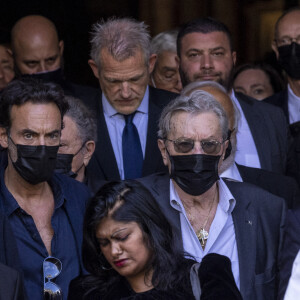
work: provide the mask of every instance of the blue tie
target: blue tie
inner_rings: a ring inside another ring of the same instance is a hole
[[[125,125],[122,136],[122,147],[123,159],[124,175],[125,179],[133,179],[138,178],[142,176],[143,154],[138,132],[136,127],[133,122],[133,117],[134,119],[135,112],[129,115],[124,115],[125,121]]]

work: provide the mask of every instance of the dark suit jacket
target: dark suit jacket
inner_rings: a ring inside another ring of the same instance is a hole
[[[292,161],[288,163],[288,170],[287,174],[296,178],[297,181],[300,185],[300,122],[297,122],[289,125],[290,132],[293,139],[293,142],[291,146],[290,153],[291,157],[294,153],[294,157],[290,159]],[[282,109],[288,123],[289,124],[288,98],[288,90],[286,89],[269,97],[264,100],[264,102],[272,104]]]
[[[290,177],[277,173],[261,169],[248,167],[242,165],[236,164],[242,178],[244,182],[250,183],[260,187],[269,192],[275,195],[285,199],[288,208],[294,208],[300,204],[300,193],[298,185],[294,178]]]
[[[157,145],[157,138],[158,122],[162,109],[172,100],[176,98],[177,94],[162,90],[149,87],[149,110],[148,123],[146,147],[145,156],[143,165],[142,176],[145,176],[157,172],[166,171],[166,168],[163,163],[160,152]],[[101,99],[101,94],[99,94],[99,99],[97,99],[97,111],[96,109],[98,120],[98,139],[95,152],[87,168],[89,174],[92,174],[99,180],[120,180],[119,171],[105,120]],[[91,102],[90,107],[96,107]],[[89,175],[89,180],[93,177]]]
[[[290,142],[289,138],[288,129],[285,117],[281,110],[273,106],[263,102],[255,100],[240,93],[235,93],[236,97],[240,104],[251,131],[259,157],[262,169],[284,174],[286,173],[287,162],[289,153]]]
[[[0,300],[21,300],[25,298],[24,295],[24,288],[22,278],[20,274],[18,272],[11,268],[3,264],[0,264]]]
[[[280,254],[280,274],[279,295],[279,299],[283,299],[288,283],[291,274],[293,263],[295,259],[300,248],[300,207],[296,208],[287,212],[285,232],[283,246],[282,250]]]
[[[278,259],[279,251],[282,244],[283,229],[286,209],[286,207],[283,199],[269,193],[251,184],[229,181],[225,181],[236,201],[236,205],[232,213],[238,251],[240,278],[240,289],[243,299],[248,300],[259,299],[263,300],[268,299],[275,299],[277,291]],[[174,229],[175,238],[178,240],[178,244],[182,247],[182,240],[180,224],[180,217],[178,212],[170,206],[169,174],[155,174],[138,180],[151,191],[157,202]]]

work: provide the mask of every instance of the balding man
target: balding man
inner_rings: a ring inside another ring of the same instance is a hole
[[[285,176],[281,174],[257,168],[254,168],[241,165],[235,162],[236,147],[237,143],[237,138],[236,134],[239,129],[238,127],[240,115],[239,111],[235,104],[228,95],[224,87],[219,84],[219,83],[211,81],[201,81],[203,82],[196,81],[188,85],[183,89],[182,94],[188,96],[196,90],[203,90],[211,94],[223,107],[228,117],[229,126],[228,137],[230,141],[229,145],[226,151],[225,158],[220,168],[220,177],[236,181],[252,183],[272,193],[285,199],[288,208],[296,207],[300,202],[300,192],[297,183],[293,178]]]
[[[88,104],[91,98],[98,94],[97,90],[88,87],[76,85],[65,79],[63,72],[63,58],[64,44],[63,40],[60,40],[54,23],[45,17],[38,15],[29,15],[18,20],[12,29],[11,35],[12,51],[15,62],[15,68],[17,76],[25,75],[39,78],[43,80],[58,83],[64,90],[65,94],[74,96],[82,100]]]
[[[272,48],[276,55],[278,61],[287,77],[288,84],[286,89],[264,100],[281,108],[284,112],[290,126],[291,132],[295,140],[298,168],[300,168],[300,91],[300,8],[296,7],[284,12],[281,17],[277,21],[275,27],[275,36],[272,44]]]

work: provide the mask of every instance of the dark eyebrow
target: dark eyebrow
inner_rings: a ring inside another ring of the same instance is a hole
[[[264,85],[260,83],[258,84],[254,84],[249,87],[251,88],[260,87],[264,87]]]
[[[45,134],[46,136],[49,135],[55,134],[58,133],[60,134],[61,132],[61,130],[54,130]]]
[[[111,238],[114,238],[114,236],[123,231],[127,229],[127,227],[123,228],[114,232],[111,236]]]
[[[210,51],[225,50],[225,48],[221,46],[218,47],[212,48],[211,47]]]
[[[58,54],[51,56],[46,58],[45,60],[47,60],[56,59],[58,56]]]
[[[30,59],[26,60],[27,59],[23,60],[23,62],[28,64],[29,63],[39,63],[39,60],[28,60]]]
[[[22,134],[29,133],[34,134],[38,134],[38,133],[30,129],[24,129],[19,132]]]

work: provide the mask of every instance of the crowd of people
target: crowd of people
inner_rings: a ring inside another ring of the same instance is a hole
[[[276,23],[272,48],[282,69],[282,74],[263,62],[252,62],[236,67],[237,57],[230,32],[225,24],[208,16],[189,21],[177,29],[160,33],[151,39],[147,26],[142,22],[128,18],[113,18],[93,24],[91,35],[91,51],[88,63],[99,84],[99,89],[75,84],[65,78],[63,64],[64,41],[60,40],[53,22],[41,15],[29,15],[18,20],[12,29],[10,43],[0,41],[0,272],[0,299],[247,299],[298,299],[300,291],[300,189],[300,8],[296,7],[283,13]]]

